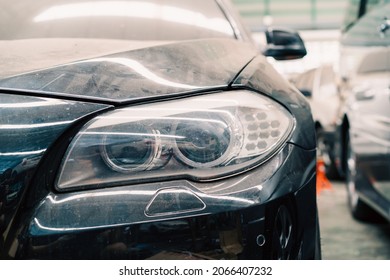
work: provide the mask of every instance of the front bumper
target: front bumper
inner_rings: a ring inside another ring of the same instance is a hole
[[[249,259],[296,258],[311,259],[316,257],[316,245],[319,240],[315,190],[315,150],[305,150],[292,144],[287,144],[279,153],[260,166],[235,177],[207,183],[196,183],[183,180],[67,193],[50,193],[32,210],[25,214],[13,241],[13,250],[7,256],[14,258],[62,259],[154,259],[163,258],[186,259],[190,258],[211,259]]]

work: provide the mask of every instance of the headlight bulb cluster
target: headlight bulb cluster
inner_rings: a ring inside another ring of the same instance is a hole
[[[266,159],[283,145],[293,130],[294,120],[289,112],[282,106],[271,99],[256,93],[242,90],[207,95],[120,109],[104,114],[87,123],[73,140],[63,161],[57,183],[58,189],[101,186],[116,184],[128,184],[151,180],[160,180],[184,178],[200,181],[231,175],[241,171]],[[87,160],[91,168],[78,179],[77,175]]]

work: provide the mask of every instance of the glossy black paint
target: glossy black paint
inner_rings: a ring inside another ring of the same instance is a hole
[[[0,125],[1,129],[0,146],[1,144],[0,160],[0,188],[1,194],[0,215],[1,243],[8,237],[5,231],[10,228],[24,195],[34,176],[37,176],[36,171],[41,159],[54,143],[61,135],[81,118],[95,113],[110,107],[105,105],[68,101],[55,99],[6,94],[0,92],[1,113]]]
[[[51,156],[47,156],[41,163],[40,177],[44,179],[34,181],[34,189],[44,189],[48,193],[41,200],[26,196],[24,203],[30,207],[19,210],[19,216],[11,226],[12,236],[8,236],[3,257],[24,258],[90,258],[152,257],[165,249],[184,250],[192,249],[194,239],[190,243],[167,247],[165,238],[160,243],[142,251],[134,241],[131,236],[135,225],[149,224],[152,229],[170,221],[174,231],[179,231],[185,220],[187,225],[182,237],[187,240],[186,234],[194,229],[188,226],[188,220],[201,223],[205,216],[214,213],[211,217],[217,217],[225,215],[242,216],[241,209],[260,207],[260,212],[274,211],[273,201],[278,199],[287,200],[294,216],[298,215],[302,216],[298,220],[307,221],[303,224],[295,224],[294,228],[305,251],[301,253],[303,258],[312,258],[315,252],[311,237],[316,234],[315,201],[315,162],[314,135],[310,135],[312,120],[307,114],[307,104],[299,92],[290,89],[287,83],[278,83],[272,79],[273,69],[267,64],[261,64],[264,58],[257,58],[239,77],[234,87],[253,88],[277,99],[296,115],[298,128],[307,133],[294,134],[289,144],[282,151],[259,168],[224,181],[224,185],[234,187],[239,183],[239,189],[246,191],[227,193],[221,192],[207,194],[202,191],[202,184],[184,181],[159,183],[140,185],[137,192],[137,186],[120,187],[93,191],[58,193],[49,187],[54,183],[55,168],[46,168],[53,163]],[[145,216],[144,211],[158,189],[179,189],[199,198],[206,207],[178,215]],[[235,258],[255,258],[262,256],[269,258],[269,248],[263,252],[263,247],[251,253],[235,253]],[[211,235],[203,234],[199,246],[204,249],[218,231],[216,228]],[[269,234],[271,225],[259,226],[258,235]],[[93,245],[90,251],[73,250],[86,244]],[[259,219],[269,222],[272,218],[265,215]],[[217,228],[223,225],[212,221],[213,227]],[[296,247],[292,253],[296,258],[299,251]],[[54,144],[50,154],[56,153],[57,148]],[[11,250],[11,244],[18,244],[17,249]],[[214,249],[216,254],[221,248],[220,244]],[[306,201],[306,203],[297,203],[297,199]],[[211,226],[207,222],[202,228]],[[255,242],[251,237],[247,242]],[[107,106],[94,105],[100,107],[107,108]],[[295,146],[294,141],[301,143]],[[265,232],[259,229],[266,227]],[[84,243],[87,239],[92,243]]]
[[[276,60],[280,60],[299,59],[304,57],[307,53],[305,45],[298,32],[292,30],[282,29],[278,29],[268,28],[265,32],[266,35],[267,45],[263,53],[265,56],[269,56],[275,58]]]
[[[92,191],[61,193],[50,192],[44,200],[40,203],[32,217],[26,216],[25,227],[18,230],[24,236],[14,258],[54,258],[58,259],[79,258],[102,259],[111,258],[165,258],[165,250],[181,252],[175,258],[184,258],[188,251],[197,254],[199,258],[213,257],[250,259],[255,258],[271,258],[272,246],[273,219],[280,204],[288,206],[295,221],[293,225],[294,237],[294,248],[291,258],[297,258],[299,249],[303,258],[312,258],[316,253],[311,237],[316,234],[315,203],[310,197],[315,197],[315,162],[309,161],[316,151],[303,152],[301,148],[288,145],[274,158],[259,168],[228,180],[224,180],[224,184],[210,194],[203,191],[216,183],[197,183],[185,181],[176,181],[119,187]],[[168,189],[185,190],[199,197],[206,207],[182,214],[168,214],[155,216],[145,215],[145,210],[157,190]],[[227,242],[235,242],[243,245],[239,252],[223,252],[223,242],[217,237],[226,234]],[[265,247],[256,245],[256,237],[264,235],[267,241]],[[233,232],[242,239],[230,240],[228,234]],[[305,171],[303,175],[292,171],[295,167]],[[246,190],[236,193],[233,188]],[[249,230],[251,234],[243,234]],[[303,224],[297,224],[299,219]]]
[[[275,244],[279,239],[273,235],[275,228],[273,221],[277,213],[279,205],[288,205],[290,213],[293,217],[292,232],[289,241],[288,257],[293,259],[308,258],[318,258],[318,250],[312,241],[312,236],[318,234],[316,226],[317,220],[308,218],[307,213],[314,210],[317,205],[307,202],[307,197],[314,195],[314,189],[310,187],[315,181],[314,177],[309,181],[309,185],[296,192],[292,197],[288,195],[268,203],[251,206],[234,211],[226,211],[213,214],[191,216],[173,219],[165,219],[137,224],[123,225],[116,227],[78,231],[71,231],[64,233],[38,236],[25,234],[25,241],[15,257],[22,258],[35,258],[74,259],[272,259],[278,257],[272,254],[275,250]],[[259,243],[260,238],[265,238],[265,244]],[[296,209],[294,207],[298,201],[300,206]],[[297,223],[298,218],[302,220],[301,224]]]
[[[213,39],[162,45],[134,50],[86,60],[77,61],[63,65],[0,79],[0,87],[50,93],[54,95],[79,98],[116,103],[133,103],[138,100],[150,98],[176,96],[181,93],[226,88],[240,71],[257,53],[253,46],[241,43],[232,39]]]
[[[251,45],[230,39],[204,39],[192,41],[144,47],[109,55],[68,62],[64,64],[0,79],[0,103],[7,105],[0,107],[1,146],[8,150],[0,151],[1,178],[0,185],[0,259],[126,259],[165,258],[182,259],[189,258],[187,251],[195,258],[230,259],[288,258],[299,259],[320,258],[318,220],[316,206],[315,181],[315,143],[314,126],[309,106],[304,97],[281,77]],[[84,123],[104,111],[129,106],[221,91],[232,91],[243,88],[266,95],[285,106],[295,118],[295,126],[289,141],[264,163],[233,176],[206,183],[195,182],[187,180],[165,181],[92,190],[81,190],[58,192],[55,187],[55,181],[60,164],[68,145]],[[179,194],[181,204],[166,203],[174,194]]]

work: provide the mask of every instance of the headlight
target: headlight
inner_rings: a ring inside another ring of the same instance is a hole
[[[62,163],[57,183],[59,190],[78,187],[101,187],[150,181],[184,178],[200,181],[206,181],[239,173],[261,163],[278,150],[286,141],[294,127],[294,119],[285,108],[271,99],[249,91],[231,91],[177,100],[130,107],[113,111],[100,116],[87,123],[73,140]]]

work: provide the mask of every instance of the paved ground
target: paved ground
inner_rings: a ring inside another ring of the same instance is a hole
[[[348,211],[346,193],[344,184],[339,182],[332,182],[332,188],[321,191],[318,197],[318,203],[320,220],[322,251],[322,258],[330,260],[374,260],[381,259],[390,260],[390,224],[367,224],[358,222],[352,219]]]

